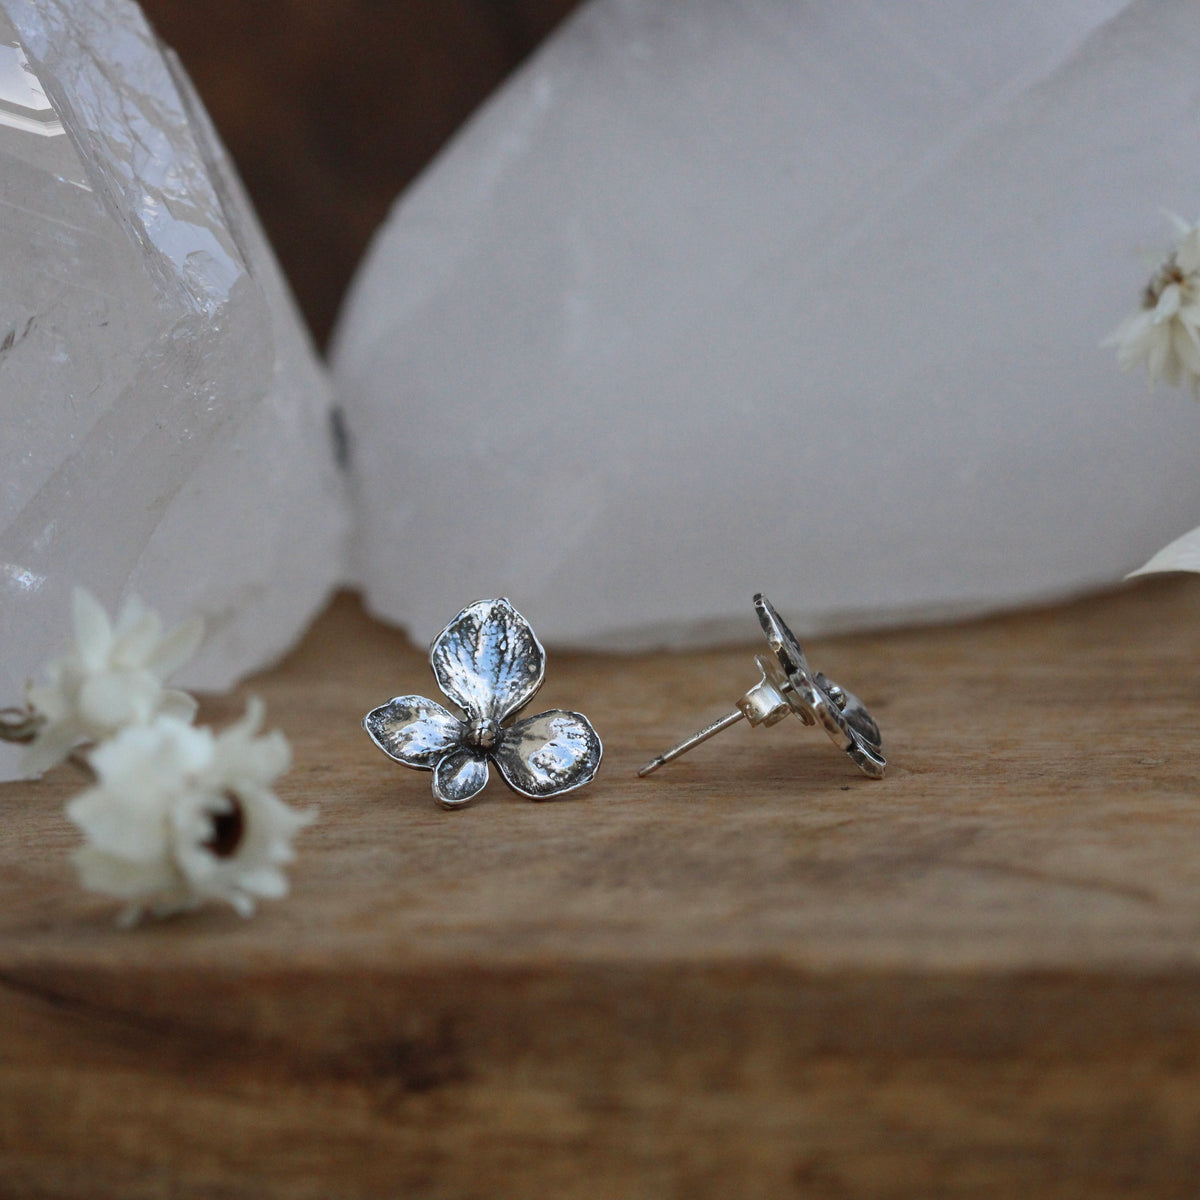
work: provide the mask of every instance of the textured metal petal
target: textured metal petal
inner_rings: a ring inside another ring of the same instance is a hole
[[[601,741],[588,720],[579,713],[556,709],[541,713],[518,722],[505,730],[501,743],[492,754],[506,781],[517,792],[535,799],[543,799],[558,795],[588,783],[596,774],[602,755]]]
[[[469,802],[488,783],[489,771],[486,758],[476,756],[472,751],[456,750],[447,755],[438,762],[434,770],[433,789],[435,795],[442,805],[449,808],[459,807]]]
[[[461,611],[435,640],[431,652],[431,664],[442,691],[472,716],[500,721],[521,708],[535,694],[544,677],[545,653],[528,623],[506,598],[478,601]]]
[[[764,595],[754,596],[755,609],[766,638],[791,688],[786,702],[809,723],[814,721],[822,727],[834,743],[851,757],[864,773],[873,778],[882,778],[886,765],[880,732],[877,724],[857,697],[841,688],[844,710],[831,698],[831,682],[820,672],[813,674],[795,636]]]
[[[783,671],[790,677],[795,676],[801,677],[807,682],[811,682],[811,676],[806,657],[795,636],[774,607],[762,593],[754,595],[755,610],[768,643],[775,654]]]
[[[879,726],[858,697],[846,690],[838,688],[842,692],[844,707],[841,712],[842,723],[848,736],[848,742],[844,744],[825,726],[834,742],[840,745],[865,774],[873,778],[882,778],[886,767],[886,759],[882,751],[882,738]],[[817,685],[827,695],[831,684],[822,672],[817,672],[815,678]],[[830,705],[836,711],[837,705]]]
[[[465,729],[463,723],[439,704],[424,697],[413,695],[397,697],[368,713],[362,724],[372,739],[385,753],[408,766],[431,770],[448,752],[461,744]]]

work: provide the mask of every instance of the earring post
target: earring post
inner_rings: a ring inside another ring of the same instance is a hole
[[[745,714],[739,709],[722,717],[663,754],[656,757],[645,764],[636,772],[639,777],[644,777],[744,718]]]

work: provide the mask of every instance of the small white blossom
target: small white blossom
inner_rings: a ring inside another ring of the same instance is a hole
[[[1144,290],[1141,309],[1124,320],[1102,344],[1117,347],[1119,364],[1124,370],[1143,364],[1151,386],[1164,377],[1173,387],[1186,383],[1200,400],[1200,223],[1192,225],[1173,215],[1176,234],[1176,247],[1157,268]]]
[[[127,599],[114,624],[101,604],[86,589],[76,588],[73,597],[74,642],[45,668],[46,683],[29,687],[26,699],[40,725],[23,758],[21,767],[26,775],[35,776],[64,760],[76,746],[102,741],[128,726],[146,723],[162,713],[190,721],[197,705],[187,693],[163,687],[166,678],[195,655],[203,635],[203,623],[195,618],[164,635],[159,617],[134,598]]]
[[[314,816],[288,807],[273,793],[272,784],[290,763],[290,747],[280,731],[256,737],[264,712],[261,702],[252,701],[243,720],[219,734],[163,714],[148,724],[129,726],[88,756],[99,782],[69,803],[66,814],[87,839],[73,857],[83,887],[128,901],[120,922],[131,925],[147,912],[157,917],[199,906],[205,900],[225,900],[242,916],[252,915],[257,899],[286,896],[289,884],[281,866],[293,859],[292,839]]]

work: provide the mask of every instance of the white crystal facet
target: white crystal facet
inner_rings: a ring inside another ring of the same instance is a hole
[[[1200,417],[1185,396],[1146,394],[1098,344],[1136,300],[1146,275],[1137,252],[1162,238],[1161,208],[1200,212],[1200,26],[1192,0],[1084,0],[799,4],[789,0],[592,0],[505,88],[396,207],[359,274],[341,323],[333,362],[350,423],[360,514],[357,568],[373,608],[428,639],[467,596],[510,593],[549,641],[629,646],[746,634],[749,595],[766,589],[800,632],[963,614],[1052,598],[1116,580],[1200,514]]]
[[[345,507],[330,436],[329,388],[249,204],[186,79],[129,0],[0,0],[0,256],[6,279],[0,302],[0,394],[4,407],[0,461],[0,705],[20,702],[26,680],[57,647],[68,627],[71,588],[86,585],[112,609],[121,595],[136,591],[172,622],[194,612],[206,618],[211,632],[201,656],[183,677],[185,685],[223,687],[285,650],[340,576]],[[0,777],[14,773],[15,754],[0,756]]]

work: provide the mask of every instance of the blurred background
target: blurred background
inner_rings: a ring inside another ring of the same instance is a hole
[[[371,236],[398,195],[490,93],[582,0],[251,0],[142,0],[142,7],[162,39],[179,54],[233,158],[318,344],[324,349],[345,290]]]

